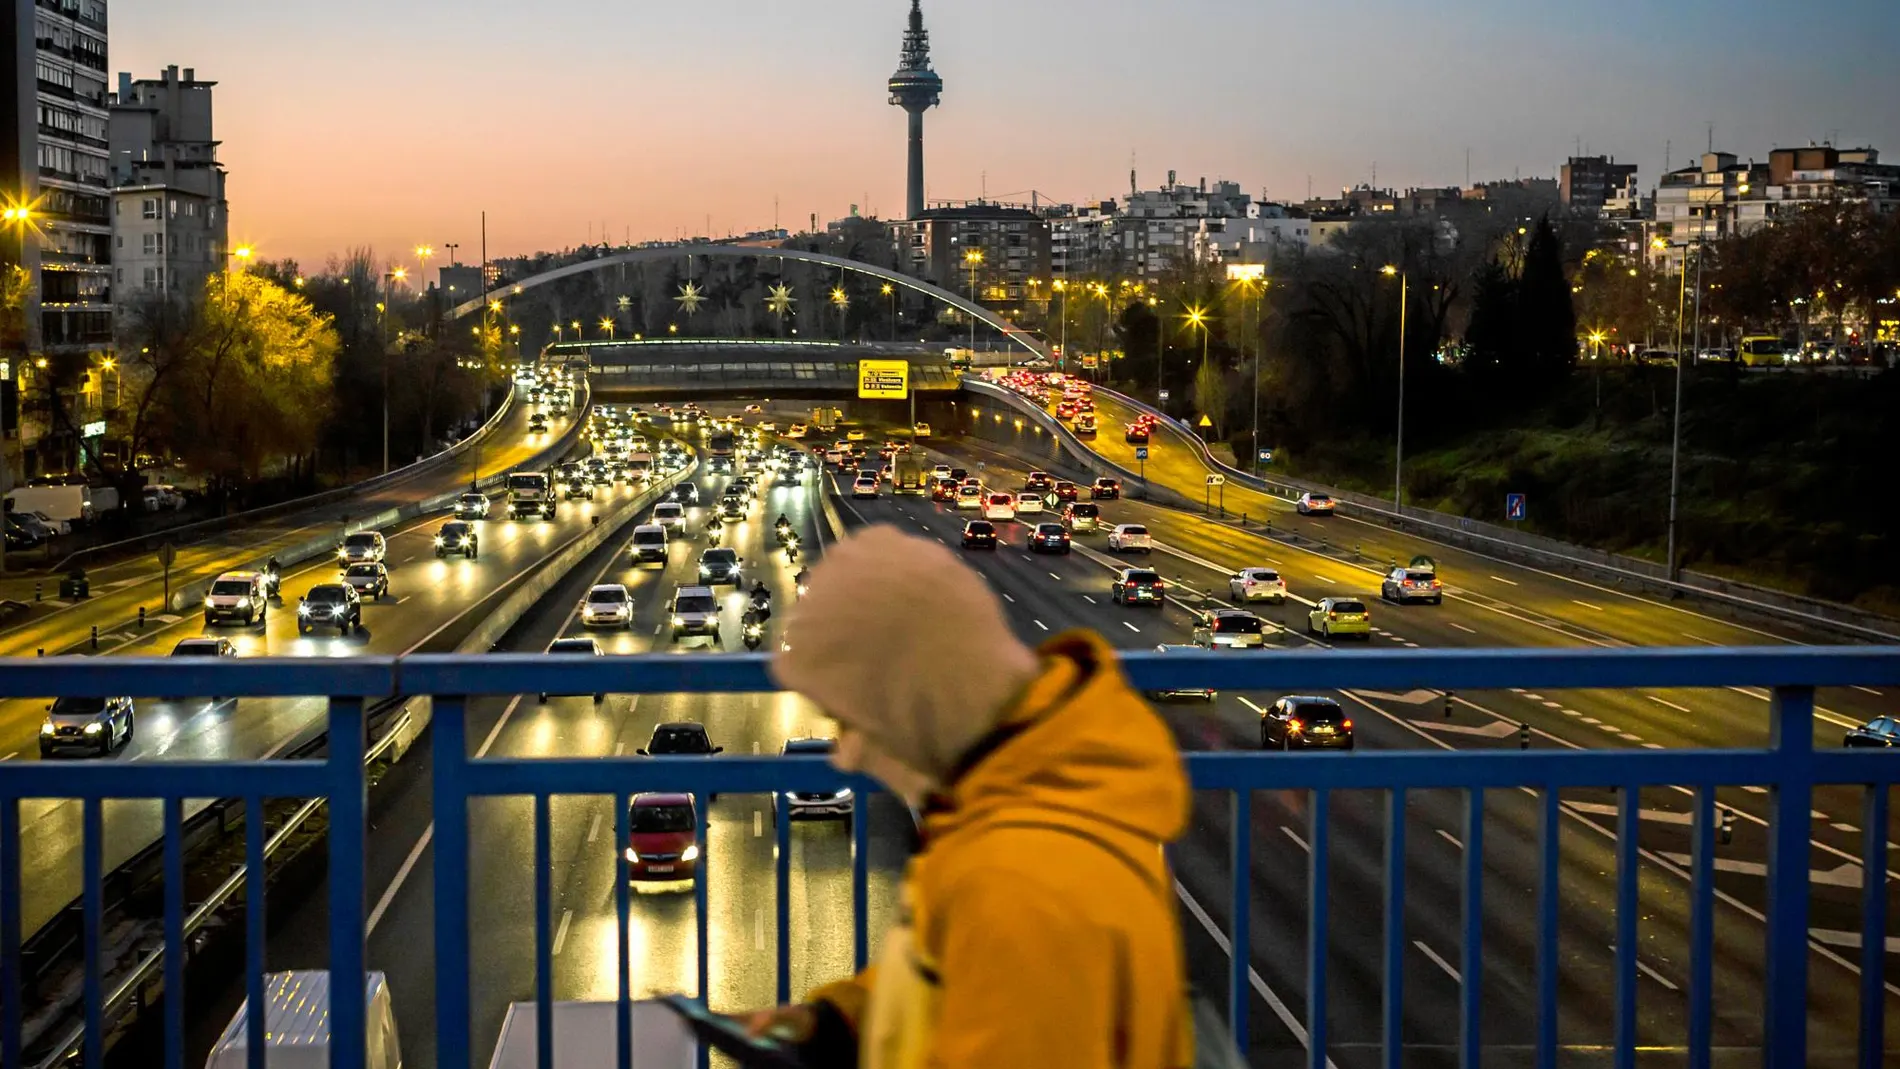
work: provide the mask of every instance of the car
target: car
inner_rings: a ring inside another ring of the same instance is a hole
[[[932,427],[927,423],[920,422],[913,425],[912,431],[914,439],[923,439],[932,437]]]
[[[221,574],[214,580],[205,597],[203,607],[205,626],[227,619],[237,620],[246,626],[265,623],[269,598],[266,576],[262,572],[248,571],[234,571]]]
[[[628,804],[628,840],[625,850],[630,885],[666,884],[690,886],[696,874],[700,851],[698,840],[700,823],[692,796],[687,794],[649,792],[635,795]]]
[[[319,627],[334,626],[346,634],[353,629],[361,630],[360,597],[354,588],[343,583],[330,583],[314,586],[300,599],[297,610],[299,635],[308,634]]]
[[[1139,423],[1126,425],[1125,432],[1125,442],[1131,444],[1145,445],[1151,441],[1151,431],[1147,425]]]
[[[1337,507],[1334,499],[1328,494],[1316,492],[1302,493],[1295,503],[1296,512],[1302,515],[1332,515]]]
[[[988,520],[979,519],[966,522],[961,537],[961,547],[965,549],[988,549],[994,551],[998,546],[997,532],[993,524]]]
[[[360,531],[348,535],[339,547],[338,552],[339,567],[346,567],[352,564],[384,561],[387,553],[387,545],[383,535],[375,531]]]
[[[1046,493],[1054,488],[1055,480],[1048,472],[1037,470],[1031,470],[1025,479],[1024,490],[1039,493]]]
[[[874,499],[879,497],[879,478],[875,475],[866,475],[860,474],[854,481],[852,487],[852,498],[857,499],[869,498]]]
[[[934,479],[938,479],[955,482],[955,477],[953,474],[953,470],[950,465],[941,463],[933,466],[930,473],[930,477]]]
[[[747,414],[758,414],[763,412],[762,406],[758,404],[748,404],[743,411]]]
[[[1006,492],[991,492],[983,497],[982,515],[985,519],[1007,521],[1014,520],[1016,516],[1016,496]]]
[[[1853,748],[1892,748],[1900,745],[1900,720],[1892,717],[1877,717],[1856,728],[1847,731],[1843,738],[1843,746]]]
[[[1060,523],[1044,522],[1036,525],[1028,539],[1028,548],[1033,552],[1048,552],[1066,555],[1072,552],[1071,537],[1070,532]]]
[[[1145,696],[1152,701],[1168,701],[1185,698],[1209,702],[1216,701],[1219,692],[1211,688],[1186,686],[1179,686],[1167,689],[1146,691]],[[1156,653],[1166,654],[1176,651],[1198,651],[1198,647],[1190,645],[1168,644],[1161,644],[1156,647]]]
[[[1064,400],[1058,403],[1055,409],[1055,414],[1058,419],[1067,420],[1073,419],[1077,413],[1077,408],[1073,401]]]
[[[535,413],[530,417],[529,424],[529,433],[534,434],[546,433],[548,427],[547,417],[541,413]]]
[[[1260,712],[1260,742],[1262,750],[1276,745],[1284,750],[1329,748],[1351,751],[1354,747],[1353,723],[1336,700],[1320,696],[1286,696]]]
[[[846,443],[856,443],[865,441],[867,436],[866,432],[862,429],[853,428],[847,431],[845,438]]]
[[[567,655],[604,656],[604,651],[596,640],[590,637],[566,637],[553,640],[546,651],[550,654]],[[594,693],[591,700],[596,704],[604,703],[605,693]],[[539,696],[541,702],[545,702],[552,696],[570,696],[543,692]]]
[[[1433,604],[1442,604],[1443,596],[1442,582],[1436,576],[1435,569],[1421,566],[1415,562],[1411,567],[1396,567],[1384,577],[1381,587],[1381,598],[1402,604],[1411,601],[1423,601]]]
[[[1139,524],[1121,524],[1112,528],[1107,535],[1106,548],[1109,552],[1151,554],[1153,550],[1153,540],[1147,528]]]
[[[1073,425],[1073,432],[1079,439],[1095,439],[1098,435],[1098,425],[1096,417],[1091,413],[1085,413],[1077,417]]]
[[[47,709],[39,734],[39,750],[41,758],[50,758],[69,751],[89,751],[100,757],[107,756],[114,749],[131,741],[135,734],[135,714],[133,698],[127,696],[109,697],[82,697],[65,696],[56,699]]]
[[[386,565],[381,562],[368,562],[349,565],[341,578],[344,583],[355,590],[359,596],[371,596],[379,601],[389,594],[389,575]]]
[[[960,510],[982,508],[984,504],[984,495],[979,487],[966,484],[958,487],[955,492],[955,507]]]
[[[929,481],[929,493],[932,501],[947,501],[954,504],[956,498],[957,488],[955,484],[946,478],[932,477]]]
[[[1266,567],[1241,568],[1228,579],[1231,600],[1242,602],[1265,601],[1277,604],[1284,604],[1288,596],[1286,582],[1275,569]]]
[[[491,505],[490,499],[484,494],[472,492],[458,496],[455,513],[458,518],[468,520],[484,519],[488,516]]]
[[[711,586],[694,585],[677,587],[670,606],[671,640],[676,643],[687,637],[706,637],[714,648],[721,648],[719,607],[716,594]]]
[[[1061,514],[1062,522],[1074,533],[1093,533],[1101,528],[1101,516],[1099,506],[1086,502],[1078,502],[1065,506]]]
[[[632,532],[631,551],[632,562],[635,566],[652,563],[665,565],[668,559],[669,537],[667,528],[655,523],[637,525]]]
[[[1261,618],[1250,612],[1239,609],[1217,609],[1205,614],[1194,632],[1194,645],[1210,649],[1232,648],[1265,649],[1268,626]]]
[[[1051,490],[1057,501],[1061,503],[1076,502],[1079,497],[1079,487],[1074,482],[1066,480],[1057,480]]]
[[[744,582],[742,559],[733,548],[717,547],[705,550],[701,555],[698,567],[698,574],[702,583],[709,586],[724,584],[739,586]]]
[[[1091,500],[1118,499],[1122,496],[1122,485],[1120,480],[1110,477],[1099,477],[1091,484],[1090,491]]]
[[[653,509],[652,522],[673,534],[683,534],[686,530],[685,506],[675,501],[666,501],[658,504]]]
[[[785,432],[785,436],[789,439],[802,439],[806,438],[809,432],[808,426],[803,423],[792,423]]]
[[[954,482],[960,484],[970,478],[970,474],[966,469],[953,467],[949,470],[948,477]]]
[[[706,729],[701,723],[690,721],[659,722],[654,728],[647,745],[636,752],[643,756],[710,756],[723,753],[723,748],[712,744]]]
[[[1152,605],[1158,608],[1165,602],[1166,583],[1158,573],[1151,569],[1139,568],[1125,568],[1117,572],[1111,586],[1111,601],[1116,604],[1131,605]]]
[[[748,503],[757,499],[758,492],[756,483],[748,476],[742,476],[732,480],[727,486],[727,493],[741,495]]]
[[[690,482],[680,482],[670,493],[673,500],[685,505],[698,505],[702,501],[698,484]]]
[[[568,481],[565,485],[563,494],[564,500],[583,500],[592,501],[595,497],[595,485],[582,475]]]
[[[744,495],[728,493],[721,498],[718,513],[723,520],[739,520],[744,518],[748,511],[748,502]]]
[[[1016,494],[1015,509],[1017,516],[1031,514],[1041,514],[1044,510],[1044,500],[1040,493],[1027,491]]]
[[[473,560],[479,556],[479,540],[476,531],[470,523],[463,521],[450,521],[443,524],[434,537],[433,547],[436,558],[441,559],[452,553],[460,554],[466,559]]]
[[[587,593],[580,606],[579,616],[581,625],[588,628],[609,627],[628,629],[632,628],[632,606],[630,594],[624,585],[615,583],[594,585]]]
[[[1329,637],[1340,635],[1357,635],[1369,642],[1371,629],[1370,623],[1371,613],[1362,600],[1348,597],[1329,597],[1320,600],[1308,615],[1308,632]]]
[[[853,819],[855,804],[854,793],[848,786],[833,791],[815,792],[786,792],[774,797],[774,820],[781,814],[789,820],[841,820],[849,827]],[[827,738],[794,738],[786,741],[781,748],[781,756],[827,757],[836,750],[835,740]]]
[[[230,640],[218,637],[196,637],[183,639],[174,644],[169,656],[176,658],[224,658],[237,656],[237,648]]]

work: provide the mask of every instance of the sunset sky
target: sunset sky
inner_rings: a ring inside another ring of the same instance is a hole
[[[369,245],[386,255],[459,241],[461,261],[476,260],[485,208],[490,256],[560,248],[603,237],[641,240],[772,226],[798,229],[861,208],[887,217],[902,209],[904,113],[885,102],[908,6],[906,0],[740,0],[661,5],[645,0],[400,0],[122,0],[111,8],[111,69],[149,78],[173,63],[216,81],[217,127],[229,176],[234,238],[313,270],[347,247]],[[1397,187],[1462,183],[1468,149],[1474,179],[1550,174],[1576,146],[1641,164],[1644,184],[1653,184],[1670,140],[1677,167],[1704,148],[1712,120],[1718,148],[1763,160],[1772,147],[1826,139],[1875,146],[1900,159],[1900,108],[1895,108],[1900,25],[1891,0],[1832,0],[1796,6],[1765,0],[1600,0],[1584,3],[1537,0],[1169,0],[924,0],[944,102],[926,118],[929,198],[1084,201],[1126,193],[1131,157],[1145,189],[1176,168],[1182,180],[1233,178],[1255,194],[1292,200],[1371,180]]]

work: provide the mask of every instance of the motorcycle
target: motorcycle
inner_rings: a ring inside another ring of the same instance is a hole
[[[775,526],[775,535],[781,543],[796,541],[796,537],[792,532],[792,528],[790,524],[786,522],[781,522]]]
[[[281,577],[279,571],[273,568],[264,572],[264,581],[266,596],[270,598],[276,598],[280,596]]]
[[[795,577],[795,593],[796,597],[801,598],[807,593],[809,588],[808,575],[807,571],[801,570]]]
[[[764,641],[764,627],[762,623],[752,621],[743,625],[743,640],[748,651],[756,651]]]
[[[800,543],[796,536],[791,536],[786,541],[784,546],[788,563],[794,563],[798,560],[799,547]]]

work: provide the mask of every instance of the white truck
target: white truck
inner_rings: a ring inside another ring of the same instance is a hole
[[[617,1064],[617,1023],[616,1002],[557,1001],[551,1004],[554,1039],[551,1069],[593,1069]],[[634,1069],[690,1069],[697,1064],[697,1042],[678,1016],[657,1002],[635,1001],[629,1005],[629,1043]],[[533,1001],[510,1004],[488,1069],[535,1069],[537,1062],[537,1006]]]
[[[510,517],[517,520],[539,516],[546,519],[553,519],[556,513],[556,498],[548,474],[535,472],[516,472],[509,475],[507,481],[507,491]]]
[[[264,1063],[267,1069],[327,1069],[330,1064],[330,974],[326,971],[295,971],[268,974],[264,977],[266,1034]],[[369,972],[366,979],[366,1069],[401,1069],[402,1061],[388,984],[382,972]],[[247,1004],[242,1004],[206,1058],[206,1069],[245,1069],[248,1064]],[[527,1065],[535,1064],[531,1051]]]
[[[89,523],[96,518],[98,511],[93,489],[84,485],[22,486],[7,492],[5,499],[9,511],[43,513],[52,518],[74,524]]]

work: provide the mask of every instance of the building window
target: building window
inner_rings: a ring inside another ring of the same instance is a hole
[[[151,290],[155,288],[158,269],[149,267],[143,269],[143,288],[147,290]]]
[[[159,201],[155,198],[144,198],[142,201],[142,218],[149,220],[153,220],[159,218]]]
[[[123,235],[117,235],[115,238],[115,248],[123,248],[124,244],[124,240]]]
[[[142,235],[142,252],[147,255],[151,255],[156,253],[156,235],[149,233]]]

